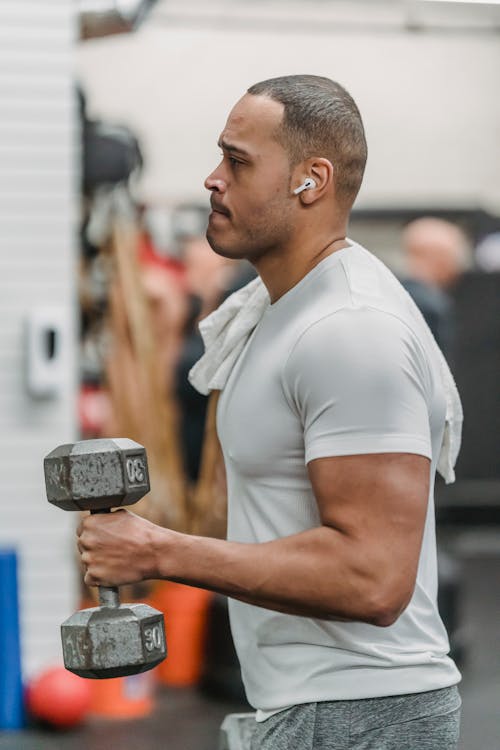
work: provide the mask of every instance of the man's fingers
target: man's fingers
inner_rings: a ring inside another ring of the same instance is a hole
[[[89,517],[90,513],[86,512],[82,512],[80,515],[80,519],[76,530],[77,537],[81,535],[84,529],[84,525],[85,519]]]
[[[76,544],[79,552],[82,554],[86,551],[91,549],[91,544],[92,538],[89,539],[88,533],[83,532],[77,537]]]
[[[93,576],[87,571],[84,576],[84,581],[85,585],[92,587],[96,586],[100,585],[99,584]]]
[[[89,586],[111,586],[123,583],[124,573],[124,566],[122,562],[121,548],[115,543],[124,539],[123,545],[127,547],[127,536],[131,536],[133,541],[135,527],[131,524],[146,523],[125,509],[118,509],[108,514],[90,515],[80,518],[77,528],[76,537],[76,542],[84,583]],[[136,573],[135,577],[139,577],[140,573]]]
[[[92,571],[92,562],[88,553],[83,553],[81,556],[81,561],[82,569],[84,576],[83,580],[86,585],[91,586],[96,586],[101,585],[101,581],[96,577]]]
[[[88,533],[91,529],[88,528],[89,522],[92,517],[89,513],[86,516],[82,517],[78,524],[76,531],[77,541],[77,545],[80,552],[84,549],[88,548]]]
[[[88,552],[84,551],[81,555],[81,560],[82,564],[88,567],[91,564],[90,555]]]

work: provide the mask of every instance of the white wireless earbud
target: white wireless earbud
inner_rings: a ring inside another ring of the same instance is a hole
[[[293,192],[294,195],[297,195],[303,191],[306,190],[312,189],[317,187],[317,185],[313,178],[307,178],[300,186],[296,188]]]

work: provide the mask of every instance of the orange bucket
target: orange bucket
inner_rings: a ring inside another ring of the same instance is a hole
[[[155,670],[123,677],[99,680],[91,680],[92,686],[92,695],[89,713],[93,716],[114,719],[132,719],[147,716],[152,712],[154,705],[154,696],[156,680]]]
[[[156,669],[159,682],[170,686],[187,686],[197,684],[201,677],[203,666],[208,613],[213,594],[205,590],[163,580],[155,588],[150,603],[165,614],[168,656]]]

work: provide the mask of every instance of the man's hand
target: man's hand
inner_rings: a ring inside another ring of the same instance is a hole
[[[145,579],[158,577],[156,547],[156,539],[161,532],[169,533],[123,508],[114,512],[90,515],[83,518],[77,529],[77,545],[81,555],[81,561],[85,572],[84,583],[90,586],[117,586],[136,583]]]

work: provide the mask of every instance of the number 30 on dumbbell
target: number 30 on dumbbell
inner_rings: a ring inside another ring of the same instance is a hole
[[[84,677],[99,679],[129,675],[149,670],[161,662],[167,654],[163,614],[150,606],[139,603],[120,605],[118,587],[99,587],[99,607],[81,610],[61,624],[62,646],[65,666],[68,670]],[[44,468],[47,497],[49,502],[65,510],[78,511],[89,510],[93,513],[110,512],[111,508],[132,505],[150,490],[146,452],[142,446],[129,439],[95,439],[59,446],[44,458]]]

